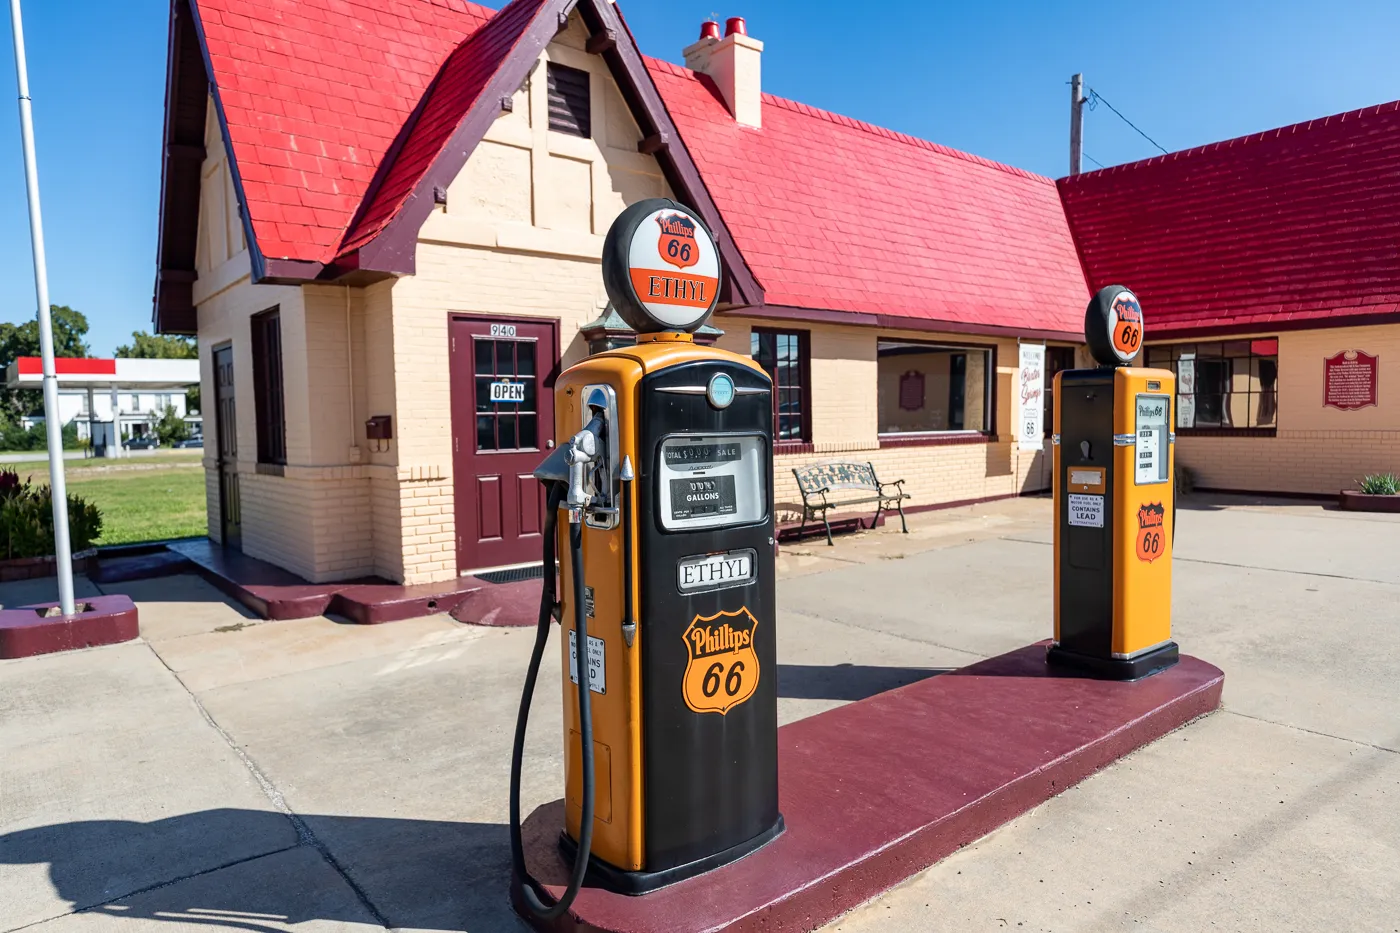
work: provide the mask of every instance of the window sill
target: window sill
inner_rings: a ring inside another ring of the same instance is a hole
[[[941,432],[912,434],[879,434],[880,449],[908,447],[963,445],[984,444],[990,443],[992,438],[989,433],[973,431],[969,432]]]
[[[1263,428],[1208,427],[1194,427],[1190,428],[1177,428],[1175,432],[1177,437],[1242,437],[1271,438],[1276,436],[1278,430],[1273,427]]]
[[[778,441],[774,443],[773,450],[774,456],[793,455],[801,455],[814,453],[814,444],[810,442],[786,441]]]
[[[260,475],[266,475],[282,477],[285,476],[285,464],[264,463],[260,462],[255,465],[255,472]]]

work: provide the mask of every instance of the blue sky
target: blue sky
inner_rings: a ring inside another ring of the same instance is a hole
[[[621,0],[622,8],[644,51],[676,62],[708,14],[746,16],[751,35],[765,42],[764,85],[772,92],[1055,177],[1067,171],[1068,76],[1082,70],[1088,84],[1166,148],[1177,149],[1400,98],[1400,60],[1392,46],[1400,30],[1400,4],[1317,0],[1056,3],[1036,2],[929,3],[898,0],[864,4],[827,0],[697,0]],[[108,354],[135,329],[149,329],[155,252],[168,0],[24,0],[53,301],[87,313],[93,353]],[[34,301],[9,24],[5,15],[0,35],[0,195],[0,320],[21,321],[33,315]],[[1086,119],[1085,152],[1106,165],[1152,156],[1156,150],[1101,106]]]

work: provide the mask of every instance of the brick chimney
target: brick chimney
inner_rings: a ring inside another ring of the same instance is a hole
[[[716,84],[730,112],[738,123],[756,128],[761,127],[761,57],[763,43],[748,36],[744,18],[731,16],[726,22],[724,38],[719,38],[719,24],[713,21],[703,23],[699,40],[683,50],[686,67],[709,76]]]

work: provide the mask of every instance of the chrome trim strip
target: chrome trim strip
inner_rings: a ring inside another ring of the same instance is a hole
[[[1137,657],[1171,644],[1172,640],[1169,638],[1158,643],[1128,654],[1113,652],[1112,658],[1118,660],[1131,660]]]
[[[1115,446],[1134,446],[1136,439],[1135,434],[1115,434],[1113,440]]]
[[[669,386],[667,387],[657,387],[655,391],[666,393],[688,395],[706,395],[708,386]],[[770,389],[761,387],[736,387],[734,391],[737,396],[750,396],[770,393]]]

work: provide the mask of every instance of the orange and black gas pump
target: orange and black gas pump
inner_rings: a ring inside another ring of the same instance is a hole
[[[783,832],[777,797],[777,736],[771,380],[751,359],[693,343],[692,333],[711,315],[717,300],[722,269],[713,237],[694,211],[667,199],[653,199],[632,205],[617,218],[605,239],[602,275],[614,307],[638,333],[637,345],[594,355],[560,373],[555,386],[556,437],[570,438],[535,471],[548,490],[544,588],[536,641],[518,719],[511,778],[511,828],[516,902],[537,919],[560,916],[584,882],[637,895],[741,858]],[[539,666],[554,618],[561,623],[566,791],[561,847],[574,867],[570,885],[554,903],[527,872],[520,836],[519,787],[525,724]],[[561,555],[559,602],[553,595],[555,547]]]
[[[1171,639],[1171,567],[1175,514],[1173,473],[1175,376],[1171,371],[1130,367],[1143,348],[1143,311],[1134,293],[1119,285],[1099,291],[1089,303],[1085,320],[1086,341],[1099,368],[1062,371],[1055,376],[1053,440],[1054,462],[1055,638],[1047,656],[1050,663],[1114,679],[1137,679],[1170,667],[1178,661],[1178,647]]]

